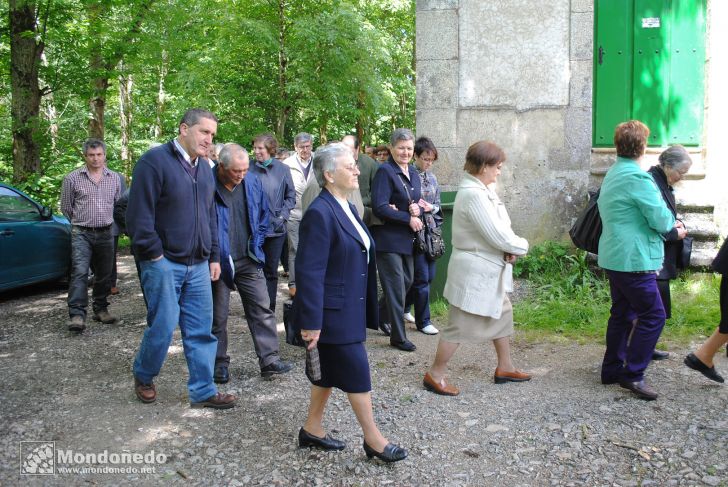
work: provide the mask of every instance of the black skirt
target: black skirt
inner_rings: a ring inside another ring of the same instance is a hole
[[[363,342],[343,345],[318,343],[319,358],[321,367],[321,379],[310,383],[323,388],[337,388],[347,393],[362,393],[371,391],[371,378],[367,353]]]

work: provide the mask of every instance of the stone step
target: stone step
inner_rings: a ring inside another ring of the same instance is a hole
[[[712,213],[708,213],[680,212],[679,216],[684,223],[688,231],[688,234],[696,240],[712,241],[717,244],[720,237],[719,229],[713,220]]]
[[[697,270],[708,268],[718,252],[718,248],[701,248],[697,247],[697,242],[694,242],[694,244],[691,255],[690,264],[690,268]]]

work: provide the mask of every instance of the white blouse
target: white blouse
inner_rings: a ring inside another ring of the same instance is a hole
[[[367,233],[359,223],[353,214],[350,208],[349,203],[346,199],[341,199],[337,196],[333,196],[340,205],[359,234],[364,244],[367,251],[367,262],[369,262],[369,251],[371,246],[371,242],[369,237]]]

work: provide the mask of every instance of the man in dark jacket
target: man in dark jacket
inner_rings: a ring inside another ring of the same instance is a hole
[[[134,254],[139,262],[141,281],[148,308],[146,328],[133,367],[136,395],[144,404],[156,401],[156,389],[152,381],[160,372],[176,326],[180,326],[189,373],[188,390],[192,407],[229,408],[235,406],[236,396],[218,392],[213,380],[213,365],[218,341],[212,333],[212,296],[210,280],[216,281],[220,275],[219,253],[214,199],[215,185],[212,171],[206,158],[217,128],[217,119],[211,112],[192,108],[186,112],[179,125],[179,136],[174,140],[146,152],[136,164],[127,210],[126,222]]]
[[[215,383],[226,383],[230,379],[228,370],[230,358],[227,354],[228,335],[227,327],[231,289],[238,289],[263,377],[289,372],[293,364],[279,360],[279,346],[275,316],[269,307],[266,281],[261,268],[265,260],[263,245],[269,223],[267,198],[260,181],[254,174],[249,173],[249,156],[245,149],[236,144],[226,144],[219,154],[219,162],[214,171],[216,182],[215,202],[221,265],[221,279],[213,282],[213,319],[212,332],[218,339],[214,378]]]

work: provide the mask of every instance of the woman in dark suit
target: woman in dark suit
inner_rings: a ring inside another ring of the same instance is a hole
[[[692,161],[686,149],[680,145],[674,145],[662,152],[659,157],[659,164],[650,168],[649,172],[657,186],[665,203],[675,218],[677,218],[677,211],[675,197],[673,191],[673,185],[682,180],[692,165]],[[663,235],[664,241],[664,257],[663,264],[657,275],[657,285],[663,304],[667,320],[671,318],[671,306],[670,281],[678,276],[678,258],[683,248],[683,240],[688,234],[681,220],[677,220],[675,227]],[[669,353],[655,349],[651,360],[662,360],[668,358]]]
[[[421,183],[417,170],[410,165],[414,152],[414,137],[410,129],[395,129],[391,137],[391,155],[388,161],[380,165],[372,183],[372,210],[374,215],[382,220],[384,224],[372,226],[372,233],[377,244],[377,262],[383,294],[380,311],[383,317],[387,316],[391,323],[390,345],[401,350],[410,352],[416,349],[415,345],[407,339],[404,324],[405,297],[413,281],[414,273],[413,247],[414,233],[422,228],[423,223],[419,217],[421,209],[418,203],[421,198]]]
[[[728,240],[725,240],[718,254],[712,264],[713,270],[723,276],[721,280],[720,291],[720,300],[721,320],[718,327],[714,332],[694,353],[690,353],[683,361],[688,367],[701,373],[706,377],[716,382],[723,383],[724,379],[715,369],[713,362],[713,358],[719,349],[728,342],[728,281],[725,276],[728,274]]]
[[[308,344],[308,350],[319,349],[321,379],[312,380],[310,404],[307,421],[299,432],[299,445],[316,447],[328,450],[339,450],[345,448],[345,443],[327,435],[322,425],[325,406],[334,386],[346,393],[364,433],[364,450],[369,458],[375,456],[387,462],[394,462],[407,458],[406,450],[389,442],[381,433],[374,422],[371,400],[371,382],[367,354],[364,345],[367,327],[376,329],[378,325],[375,254],[374,241],[353,207],[346,199],[350,192],[358,190],[358,168],[349,149],[344,144],[332,144],[316,151],[313,163],[314,172],[322,191],[308,208],[301,221],[296,273],[298,282],[302,283],[294,299],[294,324]]]

